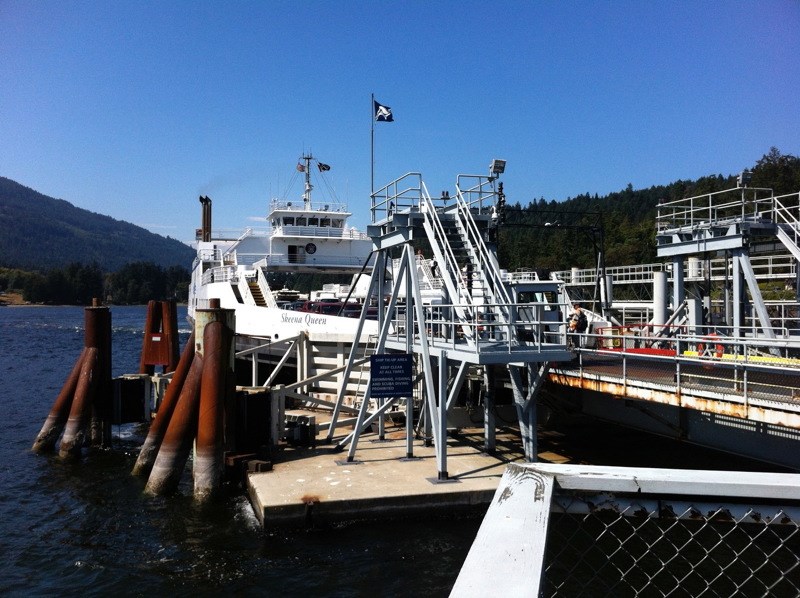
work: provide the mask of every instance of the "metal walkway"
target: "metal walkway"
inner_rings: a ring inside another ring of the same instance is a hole
[[[454,195],[444,192],[436,199],[431,198],[419,173],[408,173],[372,194],[372,225],[367,228],[378,254],[368,293],[384,306],[379,315],[380,331],[375,354],[413,355],[422,389],[421,421],[437,449],[438,480],[447,480],[447,415],[457,399],[469,373],[483,376],[485,385],[492,388],[489,365],[507,365],[509,372],[527,459],[536,460],[535,398],[551,362],[571,360],[563,317],[566,305],[562,282],[532,278],[513,280],[501,273],[496,256],[496,236],[505,201],[497,160],[487,175],[458,175]],[[360,433],[395,404],[405,403],[407,426],[407,449],[409,458],[413,457],[413,402],[406,396],[378,398],[377,409],[368,413],[371,395],[368,389],[354,431],[339,442],[340,449],[349,448],[347,460],[353,462]],[[494,411],[490,392],[484,400],[485,450],[494,451]],[[344,391],[339,394],[328,439],[332,441],[337,428],[338,410],[344,399]],[[420,259],[414,252],[415,245],[430,252],[433,261]],[[356,362],[356,350],[353,346],[348,366]]]

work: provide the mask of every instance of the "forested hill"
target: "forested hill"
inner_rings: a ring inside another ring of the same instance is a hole
[[[7,178],[0,177],[0,266],[30,270],[47,270],[64,267],[71,263],[96,264],[105,272],[114,271],[130,262],[151,262],[161,267],[180,266],[189,268],[195,253],[192,248],[174,239],[157,235],[132,224],[76,207],[66,201],[46,196]]]
[[[655,230],[656,208],[659,200],[669,201],[735,187],[737,175],[710,175],[694,181],[680,181],[635,191],[630,184],[625,190],[603,196],[586,194],[560,202],[541,199],[532,201],[527,206],[510,202],[505,211],[505,224],[500,228],[499,259],[501,265],[511,271],[523,268],[546,270],[564,270],[572,267],[589,268],[595,266],[595,246],[599,246],[602,236],[604,241],[606,266],[617,266],[656,263]],[[752,167],[752,187],[772,188],[776,195],[800,192],[800,158],[781,154],[775,147]]]

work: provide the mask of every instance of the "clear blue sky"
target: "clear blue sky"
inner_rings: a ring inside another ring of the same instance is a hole
[[[796,0],[750,1],[604,1],[600,2],[490,1],[236,1],[0,0],[0,174],[53,197],[190,242],[200,221],[199,193],[214,200],[214,228],[242,228],[266,213],[268,198],[282,193],[301,154],[308,149],[331,167],[329,180],[356,215],[353,224],[366,226],[370,187],[370,93],[393,110],[396,122],[375,124],[375,179],[379,186],[408,171],[420,171],[432,195],[453,188],[457,173],[486,173],[491,158],[506,158],[505,189],[510,202],[526,203],[539,197],[560,200],[586,192],[604,194],[632,185],[638,188],[711,174],[732,174],[754,163],[772,147],[800,156],[800,3]]]

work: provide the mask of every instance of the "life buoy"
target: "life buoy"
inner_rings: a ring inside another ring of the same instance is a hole
[[[315,244],[313,243],[309,243],[305,246],[305,250],[307,254],[313,254],[316,252],[317,248]]]
[[[697,348],[698,356],[702,358],[707,357],[722,358],[724,351],[724,346],[718,342],[719,336],[713,333],[703,338],[705,342],[698,343]]]

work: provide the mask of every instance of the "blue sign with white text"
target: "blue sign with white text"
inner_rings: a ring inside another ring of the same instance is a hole
[[[413,390],[412,370],[413,359],[411,354],[380,354],[371,356],[371,364],[370,393],[372,398],[411,397]]]

